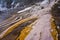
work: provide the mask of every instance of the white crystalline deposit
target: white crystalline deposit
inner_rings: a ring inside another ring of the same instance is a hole
[[[26,38],[24,39],[27,40],[53,40],[53,39],[50,33],[51,26],[50,25],[50,21],[51,15],[49,14],[45,14],[47,15],[44,15],[38,19],[37,23],[33,26],[33,28]]]
[[[34,7],[34,10],[32,7],[32,13],[39,16],[39,19],[38,19],[36,24],[31,28],[33,28],[30,32],[25,39],[26,40],[53,40],[52,36],[50,32],[51,30],[50,31],[51,27],[50,22],[51,17],[50,12],[49,12],[51,8],[49,7],[39,10],[35,8],[37,7]],[[36,9],[36,10],[35,11],[35,9]]]

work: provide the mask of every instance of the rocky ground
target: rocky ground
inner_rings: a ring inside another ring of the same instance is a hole
[[[8,20],[4,22],[3,22],[3,26],[2,23],[0,23],[0,30],[1,30],[0,34],[2,32],[2,29],[3,29],[3,32],[6,28],[8,28],[8,26],[10,26],[12,24],[17,22],[16,20],[18,20],[19,21],[21,19],[27,18],[27,15],[29,18],[30,16],[34,15],[34,16],[37,16],[38,17],[38,20],[36,22],[38,22],[34,26],[32,26],[33,29],[30,31],[30,33],[27,35],[27,37],[25,38],[25,40],[53,40],[51,33],[50,33],[51,30],[50,30],[51,29],[50,20],[51,19],[51,14],[50,14],[51,6],[55,3],[53,2],[47,5],[47,6],[42,9],[42,6],[40,5],[40,3],[37,3],[35,5],[31,6],[32,8],[29,10],[20,14],[18,13],[18,14],[13,14],[13,17],[12,18],[10,18],[9,23]],[[6,24],[9,24],[6,26]],[[4,30],[3,28],[5,28]],[[4,40],[3,38],[2,40]],[[12,23],[12,22],[14,22]],[[10,24],[11,23],[11,24]],[[6,28],[5,28],[6,27]],[[13,39],[14,40],[14,39]]]

